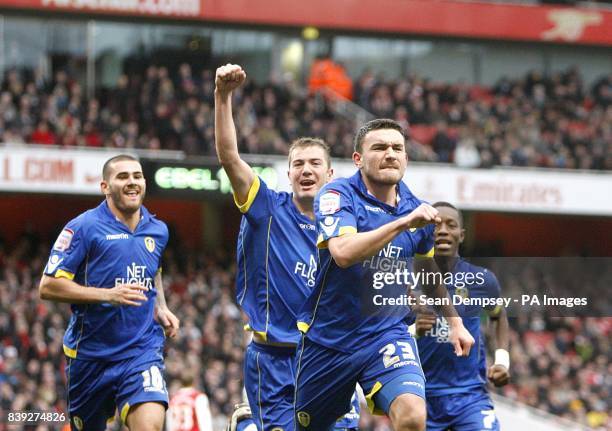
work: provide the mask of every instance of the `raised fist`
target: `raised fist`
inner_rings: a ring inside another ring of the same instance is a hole
[[[229,64],[229,63],[216,69],[215,81],[216,91],[222,95],[227,95],[244,83],[246,79],[246,72],[239,65]]]

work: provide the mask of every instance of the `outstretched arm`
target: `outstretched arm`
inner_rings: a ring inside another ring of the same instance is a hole
[[[444,284],[434,282],[440,277],[432,277],[433,283],[429,277],[424,277],[421,284],[423,291],[428,297],[442,299],[447,299],[447,301],[440,301],[443,305],[436,306],[434,307],[439,315],[444,317],[448,323],[450,328],[450,342],[453,346],[457,356],[468,356],[471,348],[474,343],[474,339],[464,326],[461,318],[452,304],[447,290]],[[414,258],[414,272],[426,274],[438,274],[440,270],[433,257]],[[435,318],[431,321],[431,317],[423,316],[418,316],[417,319],[417,330],[422,333],[432,327],[424,323],[428,322],[435,323]],[[418,322],[419,317],[421,317],[421,322]]]
[[[100,288],[83,286],[73,281],[63,277],[54,277],[43,274],[39,286],[39,295],[41,299],[74,304],[102,303],[106,302],[116,305],[124,305],[139,306],[148,299],[143,292],[146,291],[145,287],[135,284],[122,284],[112,288]]]
[[[411,228],[419,228],[435,222],[439,221],[438,211],[434,208],[427,204],[421,204],[419,207],[406,216],[388,223],[371,231],[343,235],[338,237],[330,238],[328,242],[328,248],[334,260],[339,267],[345,268],[359,262],[376,254],[398,235],[402,232]]]
[[[232,112],[232,92],[245,82],[246,74],[239,65],[228,64],[217,68],[215,82],[215,143],[218,159],[225,170],[231,183],[237,203],[242,205],[247,199],[249,190],[255,178],[254,174],[249,165],[241,159],[238,151],[236,130]]]

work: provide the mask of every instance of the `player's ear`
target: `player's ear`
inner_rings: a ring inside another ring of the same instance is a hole
[[[330,167],[327,171],[327,179],[329,182],[333,178],[334,172],[333,168]]]
[[[103,195],[104,194],[106,197],[109,193],[110,195],[110,190],[108,182],[104,180],[102,180],[100,184],[100,189]]]
[[[358,152],[354,152],[352,156],[353,161],[355,165],[358,169],[361,169],[362,165],[362,155]]]
[[[465,236],[465,230],[463,227],[460,232],[459,244],[462,244],[464,242]]]

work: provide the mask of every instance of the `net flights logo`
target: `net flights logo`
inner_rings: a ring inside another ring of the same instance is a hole
[[[309,287],[314,287],[317,268],[317,262],[313,254],[311,254],[308,264],[302,261],[297,261],[295,266],[294,273],[302,277],[306,282]]]
[[[115,287],[124,284],[136,284],[141,286],[147,289],[148,291],[153,290],[153,278],[150,277],[146,277],[146,273],[147,265],[136,265],[136,263],[132,263],[131,265],[126,267],[126,277],[119,277],[115,278]]]

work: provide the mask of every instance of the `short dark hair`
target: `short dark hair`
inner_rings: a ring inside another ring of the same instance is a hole
[[[394,120],[390,119],[383,118],[369,121],[357,131],[354,140],[354,151],[360,153],[362,152],[363,148],[363,142],[367,134],[372,131],[384,129],[389,129],[396,130],[401,133],[404,139],[404,142],[406,142],[406,134],[404,130],[400,124]]]
[[[297,149],[301,149],[313,146],[316,146],[320,148],[324,151],[324,155],[328,168],[331,167],[330,147],[323,139],[312,137],[300,137],[292,142],[289,148],[288,159],[290,164],[293,151]]]
[[[450,203],[445,201],[437,201],[439,202],[435,202],[432,206],[435,208],[444,207],[450,208],[456,211],[458,215],[460,226],[462,229],[464,225],[462,212],[460,210]]]
[[[120,154],[109,159],[105,162],[103,168],[102,172],[102,176],[104,181],[108,181],[110,176],[111,166],[113,164],[116,162],[129,160],[138,162],[139,160],[133,156],[128,154]]]

